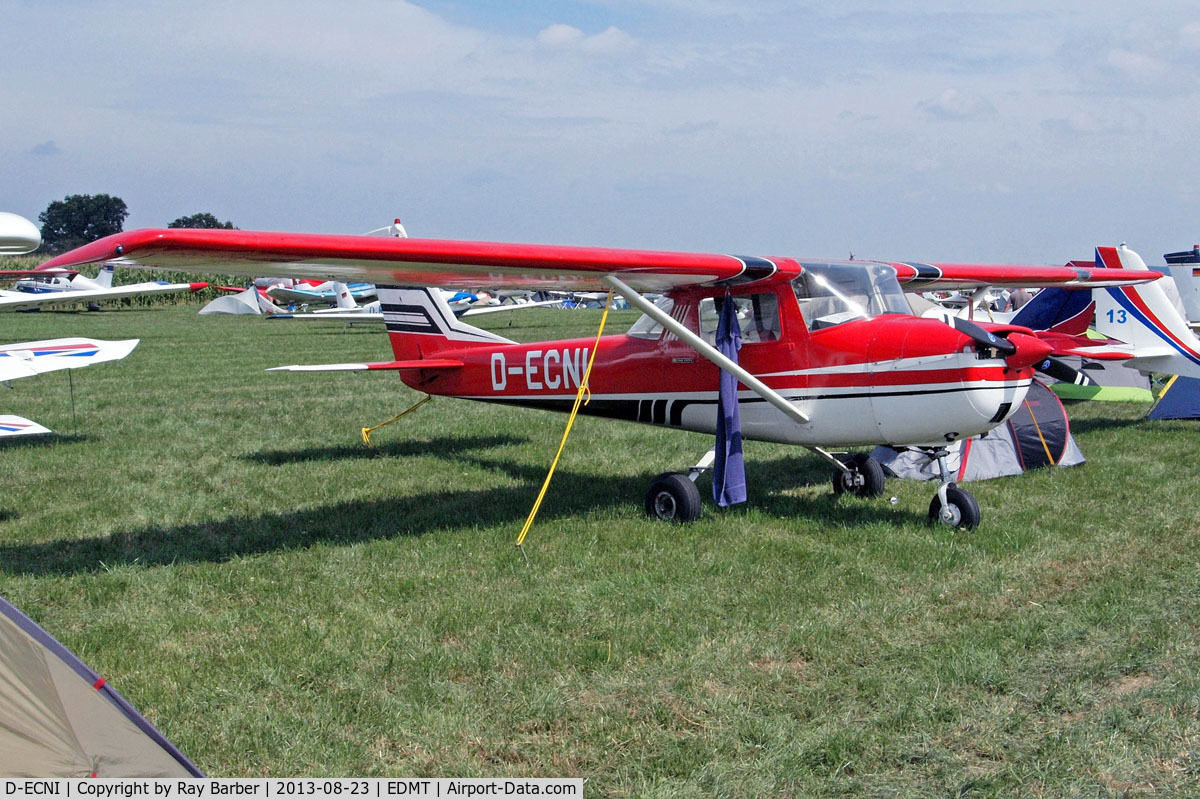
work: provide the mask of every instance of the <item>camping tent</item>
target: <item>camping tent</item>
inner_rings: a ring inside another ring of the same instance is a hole
[[[0,597],[0,777],[200,777],[205,776],[114,689],[34,621]]]
[[[1157,402],[1147,415],[1148,419],[1158,420],[1167,419],[1200,419],[1200,379],[1187,377],[1173,376],[1164,388]]]
[[[1019,474],[1028,469],[1051,465],[1063,467],[1077,465],[1085,460],[1070,433],[1068,418],[1061,402],[1045,385],[1035,380],[1020,408],[1004,423],[985,435],[957,442],[949,447],[948,467],[959,483]],[[872,454],[890,475],[903,478],[929,480],[939,477],[937,463],[918,451],[876,447]]]

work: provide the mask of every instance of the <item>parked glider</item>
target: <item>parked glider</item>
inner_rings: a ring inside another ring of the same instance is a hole
[[[360,305],[356,303],[345,284],[334,282],[334,289],[338,304],[332,308],[315,310],[304,313],[275,313],[268,315],[268,319],[285,320],[363,322],[384,322],[382,303],[378,300]],[[529,309],[538,307],[561,306],[561,300],[525,301],[514,298],[513,303],[488,305],[453,304],[452,299],[461,293],[474,298],[476,295],[465,292],[444,292],[440,292],[456,317],[465,317]]]
[[[973,289],[985,285],[1018,286],[1053,285],[1085,287],[1150,280],[1160,275],[1120,269],[809,260],[401,238],[170,229],[132,231],[107,237],[49,261],[45,266],[68,268],[101,261],[175,269],[204,265],[237,274],[273,273],[288,276],[462,288],[482,285],[543,290],[613,290],[646,314],[626,334],[603,337],[597,346],[584,413],[708,433],[715,431],[720,369],[736,377],[743,438],[804,445],[835,466],[835,490],[873,497],[883,492],[883,470],[864,454],[837,458],[829,449],[887,444],[923,448],[944,464],[946,444],[986,431],[1007,419],[1026,395],[1036,363],[1051,351],[1026,328],[921,319],[911,315],[900,285]],[[396,370],[409,386],[427,393],[554,410],[570,409],[592,353],[593,338],[520,345],[455,318],[439,294],[429,289],[380,289],[394,361],[293,368],[299,370]],[[676,473],[655,478],[646,497],[647,511],[660,518],[690,520],[699,514],[699,494],[688,475]],[[929,516],[956,527],[973,528],[980,521],[978,503],[943,470]],[[711,346],[719,301],[736,304],[743,345],[738,363]],[[639,292],[665,293],[656,306]],[[712,464],[711,451],[692,472]]]
[[[79,274],[67,276],[56,270],[37,269],[33,274],[18,281],[16,291],[0,291],[0,311],[22,311],[57,305],[80,303],[90,304],[131,297],[187,291],[195,292],[207,287],[208,283],[170,283],[153,281],[114,287],[112,283],[114,266],[104,265],[94,280]]]
[[[0,345],[0,383],[56,370],[80,368],[108,361],[123,359],[137,346],[139,340],[106,341],[83,338],[62,338],[58,339]],[[18,435],[50,432],[47,428],[17,416],[0,416],[0,437]]]

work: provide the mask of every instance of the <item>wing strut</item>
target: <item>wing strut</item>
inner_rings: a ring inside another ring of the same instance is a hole
[[[635,307],[650,317],[692,347],[702,356],[738,379],[742,384],[774,406],[798,424],[805,424],[810,421],[809,417],[797,408],[784,397],[730,359],[695,333],[643,297],[636,291],[611,274],[601,279]],[[842,471],[847,471],[847,467],[830,453],[818,447],[807,447]]]
[[[691,346],[701,355],[722,369],[731,374],[755,393],[774,406],[799,424],[805,424],[810,421],[809,417],[776,392],[686,327],[660,309],[613,275],[607,275],[602,279],[630,303]]]

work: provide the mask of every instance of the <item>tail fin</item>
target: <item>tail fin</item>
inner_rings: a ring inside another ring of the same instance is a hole
[[[94,282],[104,288],[112,288],[113,284],[114,268],[113,264],[105,264],[101,269]]]
[[[1011,320],[1011,324],[1027,327],[1036,331],[1051,331],[1074,336],[1083,335],[1090,324],[1095,304],[1089,292],[1050,287],[1043,289],[1031,300],[1023,306]]]
[[[358,307],[346,283],[334,282],[332,288],[336,298],[336,307],[340,309],[354,309]]]
[[[1200,343],[1157,282],[1097,289],[1093,293],[1096,300],[1096,328],[1102,334],[1134,346],[1135,357],[1126,364],[1144,371],[1200,376]],[[1117,247],[1101,247],[1096,249],[1096,265],[1138,271],[1149,271],[1137,253],[1123,246]]]
[[[404,288],[379,285],[377,290],[396,361],[405,361],[431,357],[444,351],[515,343],[510,340],[462,322],[455,316],[438,290],[427,288]]]

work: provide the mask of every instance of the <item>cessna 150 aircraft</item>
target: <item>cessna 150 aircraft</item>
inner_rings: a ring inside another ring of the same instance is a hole
[[[197,269],[377,283],[394,361],[291,368],[297,370],[396,370],[407,385],[430,394],[554,410],[570,409],[595,345],[593,338],[519,344],[456,319],[438,293],[428,289],[381,288],[398,285],[461,288],[483,285],[542,290],[612,290],[646,314],[627,333],[599,339],[584,413],[707,433],[715,431],[720,369],[736,376],[743,438],[804,445],[835,467],[834,490],[868,496],[882,494],[884,478],[879,464],[863,454],[838,457],[829,450],[882,444],[926,450],[944,466],[945,445],[1000,425],[1022,402],[1033,375],[1033,365],[1053,350],[1026,328],[913,317],[900,286],[974,289],[985,285],[1089,287],[1156,280],[1158,273],[1092,267],[1005,266],[813,260],[366,236],[339,236],[223,230],[147,229],[115,234],[50,260],[45,268],[65,268],[106,261],[152,268]],[[700,515],[694,476],[713,462],[711,452],[687,474],[673,473],[654,479],[646,498],[646,511],[660,518],[687,521]],[[960,528],[974,528],[981,518],[977,502],[943,470],[939,488],[930,506],[930,518]],[[735,303],[744,345],[737,362],[711,346],[719,302]],[[640,292],[665,294],[657,305]]]

